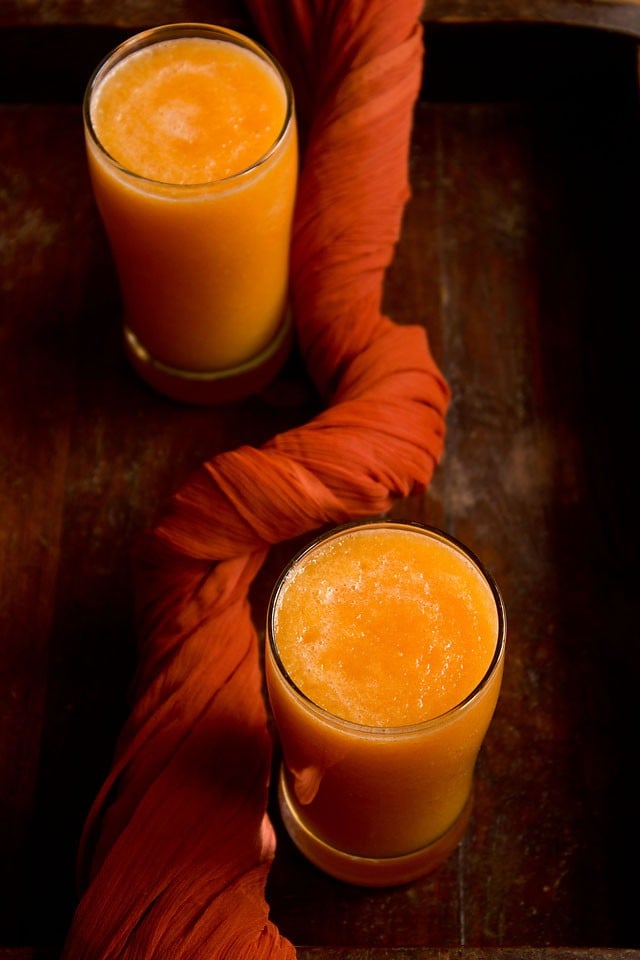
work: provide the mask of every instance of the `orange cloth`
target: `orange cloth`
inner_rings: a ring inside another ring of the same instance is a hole
[[[328,407],[308,424],[274,438],[261,449],[245,447],[221,455],[206,464],[177,492],[137,551],[139,639],[139,667],[131,713],[120,738],[112,770],[88,817],[80,857],[83,892],[65,947],[64,960],[151,960],[293,957],[296,951],[269,921],[263,887],[274,851],[274,834],[265,812],[271,757],[256,635],[246,594],[270,544],[314,531],[320,526],[385,512],[396,498],[425,490],[442,450],[448,390],[429,353],[423,329],[397,326],[379,313],[384,272],[391,259],[408,190],[407,159],[413,108],[421,76],[420,0],[251,0],[249,5],[266,42],[290,73],[296,94],[304,151],[292,255],[292,303],[301,348],[309,370]]]

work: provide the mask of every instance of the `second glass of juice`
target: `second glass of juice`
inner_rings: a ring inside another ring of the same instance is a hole
[[[497,704],[504,662],[506,621],[502,597],[492,577],[466,547],[436,528],[394,521],[365,521],[332,530],[299,553],[281,575],[270,601],[267,620],[266,675],[270,700],[283,754],[278,790],[283,822],[295,844],[315,865],[339,879],[360,885],[381,886],[407,882],[436,868],[451,853],[465,832],[471,811],[475,762]]]

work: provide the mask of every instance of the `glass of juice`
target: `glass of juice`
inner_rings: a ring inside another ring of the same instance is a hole
[[[278,787],[279,805],[285,827],[300,851],[314,864],[340,880],[368,887],[406,883],[435,869],[448,857],[465,833],[471,811],[475,762],[496,706],[502,678],[506,636],[506,616],[500,592],[491,575],[465,546],[436,528],[410,522],[377,520],[351,523],[326,533],[299,552],[279,577],[268,606],[266,640],[266,676],[270,702],[282,750]]]
[[[88,162],[95,197],[114,258],[123,300],[125,349],[136,371],[158,391],[187,403],[212,403],[237,399],[259,390],[275,377],[290,352],[291,322],[287,307],[290,236],[297,181],[297,138],[293,94],[289,80],[277,61],[257,43],[233,30],[206,24],[179,23],[157,27],[133,36],[110,53],[96,69],[85,92],[83,114]]]

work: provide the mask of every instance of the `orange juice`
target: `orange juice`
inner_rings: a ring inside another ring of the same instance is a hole
[[[280,801],[285,825],[303,853],[324,870],[350,882],[374,885],[404,882],[437,866],[460,840],[469,816],[475,761],[495,708],[501,681],[505,634],[504,610],[497,587],[468,550],[441,532],[420,525],[378,521],[338,528],[303,551],[280,578],[269,607],[266,671],[270,699],[283,750]]]
[[[97,203],[113,251],[124,302],[126,345],[137,369],[159,388],[172,393],[172,374],[181,395],[181,376],[189,399],[190,388],[217,384],[265,362],[285,337],[290,236],[297,175],[297,147],[291,88],[279,67],[260,47],[235,32],[204,25],[177,24],[146,31],[123,44],[96,70],[85,97],[85,126],[89,167]]]

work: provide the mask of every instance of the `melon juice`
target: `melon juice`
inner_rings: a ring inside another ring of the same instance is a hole
[[[186,399],[212,399],[250,369],[259,370],[272,359],[285,337],[290,239],[297,175],[297,145],[292,93],[287,78],[277,64],[262,48],[236,32],[200,24],[175,24],[140,33],[117,48],[95,72],[85,95],[84,116],[89,168],[96,200],[112,249],[123,298],[126,345],[136,368],[158,388]]]
[[[270,602],[267,627],[266,674],[270,700],[284,755],[278,792],[284,823],[297,846],[318,866],[341,879],[365,885],[401,884],[435,868],[453,849],[465,831],[471,806],[474,765],[495,708],[501,683],[505,638],[505,611],[496,585],[468,550],[441,532],[418,524],[378,521],[353,524],[328,533],[298,555],[279,579]]]

